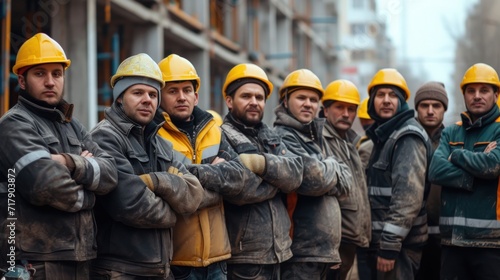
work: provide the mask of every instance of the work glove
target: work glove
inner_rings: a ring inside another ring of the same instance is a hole
[[[178,168],[174,167],[175,166],[170,166],[167,171],[168,173],[179,176],[183,176],[183,173],[179,172]]]
[[[240,154],[239,157],[243,165],[254,173],[259,176],[263,175],[265,170],[266,164],[265,158],[263,155],[255,154]]]
[[[143,175],[139,175],[139,176],[149,189],[154,192],[155,190],[155,186],[156,186],[155,182],[157,183],[158,180],[155,175],[147,174],[141,174]]]

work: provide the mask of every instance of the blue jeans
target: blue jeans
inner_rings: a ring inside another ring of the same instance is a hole
[[[171,270],[176,280],[227,280],[227,269],[226,262],[222,261],[220,262],[214,263],[206,267],[198,267],[176,266],[171,266]]]
[[[228,279],[233,280],[244,280],[248,279],[259,280],[280,280],[280,264],[228,264]]]

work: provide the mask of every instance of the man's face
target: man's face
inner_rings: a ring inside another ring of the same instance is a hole
[[[444,118],[445,110],[444,104],[439,101],[427,99],[429,100],[423,100],[418,104],[417,109],[417,117],[419,121],[425,129],[433,129],[439,127],[442,123]]]
[[[324,108],[324,113],[328,123],[329,121],[338,132],[343,133],[347,132],[351,127],[356,116],[357,105],[340,101],[335,101],[328,107]]]
[[[487,84],[483,83],[475,83],[466,85],[464,92],[464,97],[465,105],[468,111],[473,117],[477,118],[482,116],[488,112],[492,107],[496,105],[496,101],[498,97],[498,92],[494,92],[492,85]]]
[[[40,101],[44,101],[53,106],[59,104],[63,97],[64,79],[64,67],[59,63],[51,63],[49,64],[44,64],[36,65],[26,71],[26,78],[22,75],[18,75],[18,80],[20,88],[24,90],[32,97]]]
[[[167,82],[165,86],[162,90],[161,108],[167,113],[169,114],[170,118],[183,121],[189,121],[195,106],[198,104],[198,93],[194,89],[192,81],[180,81],[178,82]]]
[[[155,114],[158,104],[158,93],[156,89],[148,85],[140,84],[136,84],[126,89],[124,93],[118,98],[117,102],[121,103],[124,111],[127,116],[133,121],[142,126],[145,126],[151,122]]]
[[[285,99],[284,103],[285,107],[289,109],[290,113],[300,122],[304,124],[311,122],[316,116],[319,108],[319,104],[320,96],[316,91],[307,89],[300,89],[293,92]]]
[[[226,104],[229,110],[234,117],[239,120],[243,123],[248,126],[254,126],[260,123],[262,120],[264,112],[266,98],[264,89],[260,85],[253,83],[246,83],[239,87],[236,91],[232,96],[226,96]]]
[[[373,97],[374,99],[374,105],[375,111],[378,116],[383,119],[389,119],[393,117],[396,113],[398,108],[399,100],[397,95],[392,89],[388,88],[379,88]]]

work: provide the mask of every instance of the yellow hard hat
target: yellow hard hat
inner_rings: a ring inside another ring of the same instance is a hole
[[[222,90],[224,100],[227,94],[226,90],[231,83],[239,79],[246,78],[251,78],[256,79],[264,83],[268,88],[269,92],[266,98],[268,98],[272,94],[273,88],[273,84],[269,80],[264,70],[257,65],[248,63],[240,64],[233,67],[228,73]]]
[[[368,93],[369,95],[373,87],[380,85],[389,85],[396,86],[403,90],[407,101],[410,97],[410,91],[404,78],[396,69],[392,68],[385,68],[380,70],[375,74],[370,83],[368,87]]]
[[[200,78],[197,73],[192,63],[188,60],[176,54],[172,54],[160,61],[158,64],[160,68],[165,82],[180,81],[196,81],[196,85],[195,92],[198,92],[200,87]]]
[[[219,115],[216,111],[212,110],[207,110],[207,112],[209,112],[213,117],[216,123],[216,125],[221,126],[223,124],[223,120],[220,114]]]
[[[484,83],[493,85],[500,88],[500,83],[498,75],[494,68],[489,65],[482,63],[477,63],[472,66],[466,71],[460,84],[461,89],[463,94],[464,87],[468,84],[473,83]]]
[[[64,69],[70,66],[71,62],[66,56],[64,51],[60,45],[54,39],[43,33],[38,33],[23,43],[23,44],[18,51],[15,64],[12,69],[13,73],[17,75],[19,74],[18,70],[25,67],[49,63],[60,63],[64,65]]]
[[[162,73],[157,63],[148,55],[144,53],[140,53],[129,57],[123,61],[121,63],[118,67],[116,73],[111,77],[110,84],[113,89],[113,97],[115,101],[125,88],[126,90],[126,85],[123,85],[117,88],[115,88],[116,83],[123,77],[132,77],[139,78],[144,77],[158,82],[157,89],[159,91],[164,87],[165,83],[162,77]],[[161,99],[161,93],[158,98]]]
[[[322,100],[323,104],[326,100],[340,101],[352,104],[359,105],[360,103],[360,98],[358,90],[356,86],[351,82],[347,80],[339,79],[341,80],[336,80],[332,82],[326,87]]]
[[[368,97],[364,99],[363,99],[359,107],[358,108],[358,113],[357,111],[358,118],[367,119],[371,119],[371,118],[368,113],[368,107],[369,97]]]
[[[286,77],[279,91],[280,95],[280,99],[284,98],[288,88],[293,87],[306,87],[315,90],[320,94],[320,98],[322,98],[324,91],[320,79],[311,71],[307,69],[300,69],[292,72]]]
[[[110,83],[113,88],[118,78],[130,76],[141,77],[146,77],[160,82],[162,88],[164,87],[165,83],[163,79],[161,70],[154,60],[148,55],[144,53],[139,53],[141,54],[134,55],[124,60],[119,66],[116,72],[112,77]]]

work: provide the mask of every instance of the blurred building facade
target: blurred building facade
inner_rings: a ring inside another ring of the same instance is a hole
[[[331,81],[343,76],[359,84],[360,88],[364,88],[380,63],[386,64],[390,56],[388,49],[376,47],[380,42],[387,43],[382,24],[376,22],[374,0],[211,0],[16,0],[1,0],[2,24],[1,115],[17,101],[17,81],[11,70],[17,51],[25,40],[38,32],[45,32],[61,44],[72,63],[66,75],[65,99],[75,104],[75,116],[88,128],[93,127],[103,116],[103,109],[112,103],[112,95],[109,80],[120,62],[128,56],[142,52],[148,53],[156,62],[172,53],[176,53],[189,59],[195,66],[201,79],[200,100],[199,106],[204,109],[212,109],[222,114],[227,113],[221,90],[227,72],[237,63],[254,63],[264,68],[275,87],[275,92],[268,101],[264,121],[270,125],[274,117],[273,110],[279,103],[277,91],[288,73],[299,68],[307,68],[316,73],[325,86]]]
[[[464,74],[468,68],[477,63],[485,63],[493,67],[500,74],[500,50],[497,46],[500,39],[500,19],[497,18],[500,11],[500,1],[492,0],[478,0],[469,12],[465,24],[465,31],[463,35],[457,38],[455,53],[455,70],[453,74],[453,88],[451,92],[454,96],[455,103],[451,115],[455,117],[451,121],[458,121],[460,113],[466,109],[463,100],[462,92],[459,86]]]
[[[359,90],[362,99],[369,95],[366,90],[373,76],[380,68],[395,67],[394,58],[394,49],[386,34],[385,23],[380,21],[375,0],[338,0],[339,10],[344,11],[339,14],[339,39],[340,45],[339,74],[340,78],[347,79],[355,83]]]

